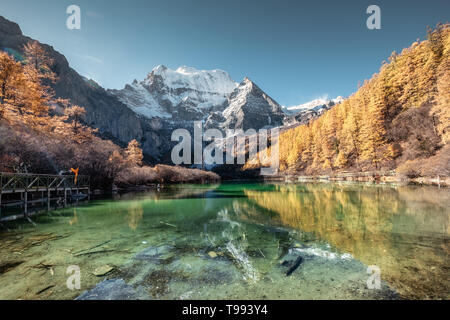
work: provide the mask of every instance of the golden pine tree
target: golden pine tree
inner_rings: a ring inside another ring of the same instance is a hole
[[[37,41],[31,41],[24,45],[24,53],[25,57],[26,69],[30,76],[35,77],[41,79],[47,79],[51,81],[56,81],[57,79],[56,75],[51,68],[54,62],[54,60],[48,56],[47,52],[44,49]]]
[[[139,143],[135,139],[131,141],[130,142],[125,150],[126,158],[127,162],[135,166],[140,166],[142,165],[143,157],[143,153]]]
[[[378,169],[379,164],[381,161],[389,159],[389,153],[386,149],[386,142],[385,135],[386,137],[385,116],[385,107],[383,103],[380,91],[380,88],[375,89],[376,94],[372,95],[370,103],[366,108],[367,114],[363,123],[362,138],[361,160],[368,160]]]
[[[70,107],[68,107],[64,109],[64,113],[71,122],[73,131],[76,135],[79,131],[81,126],[81,121],[85,114],[86,114],[86,110],[83,108],[76,105]]]

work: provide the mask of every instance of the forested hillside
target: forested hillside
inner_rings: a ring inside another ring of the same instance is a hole
[[[279,139],[280,165],[282,170],[286,172],[309,174],[328,173],[339,171],[358,171],[388,169],[395,169],[409,176],[450,175],[450,24],[440,24],[433,30],[428,30],[428,40],[415,42],[399,54],[393,52],[388,61],[384,61],[379,72],[361,86],[357,92],[340,104],[328,111],[321,118],[282,133]]]

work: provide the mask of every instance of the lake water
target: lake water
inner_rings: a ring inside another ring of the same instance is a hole
[[[449,299],[449,240],[450,190],[446,188],[360,184],[321,183],[315,184],[226,183],[215,185],[186,185],[166,186],[159,191],[121,194],[106,200],[96,200],[82,206],[53,211],[35,218],[36,226],[24,222],[8,226],[9,231],[0,231],[0,299],[313,299]],[[66,284],[68,266],[79,266],[81,289],[70,290]]]

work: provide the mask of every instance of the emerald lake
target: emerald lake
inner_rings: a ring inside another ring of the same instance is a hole
[[[24,221],[10,225],[0,231],[0,299],[404,299],[449,299],[449,240],[450,192],[448,188],[347,183],[315,183],[293,184],[271,183],[224,183],[215,185],[175,185],[148,192],[118,194],[109,199],[95,200],[83,205],[52,211],[33,218],[36,226]],[[78,266],[80,271],[80,289],[69,290],[67,283],[69,266]],[[376,276],[382,281],[376,285]]]

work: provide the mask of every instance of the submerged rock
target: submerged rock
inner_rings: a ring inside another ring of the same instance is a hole
[[[103,276],[107,274],[113,270],[115,268],[108,265],[104,265],[99,267],[94,270],[93,274],[97,276]]]
[[[103,281],[96,285],[93,289],[86,291],[74,300],[142,300],[151,298],[145,292],[141,286],[136,289],[129,285],[125,283],[124,279],[112,279]]]
[[[152,260],[160,258],[167,258],[170,256],[171,252],[170,252],[173,248],[173,246],[169,245],[164,245],[160,246],[152,246],[145,249],[137,253],[134,257],[134,259],[141,260]]]
[[[0,275],[5,273],[13,269],[23,263],[25,261],[14,261],[10,262],[6,262],[0,263]]]

